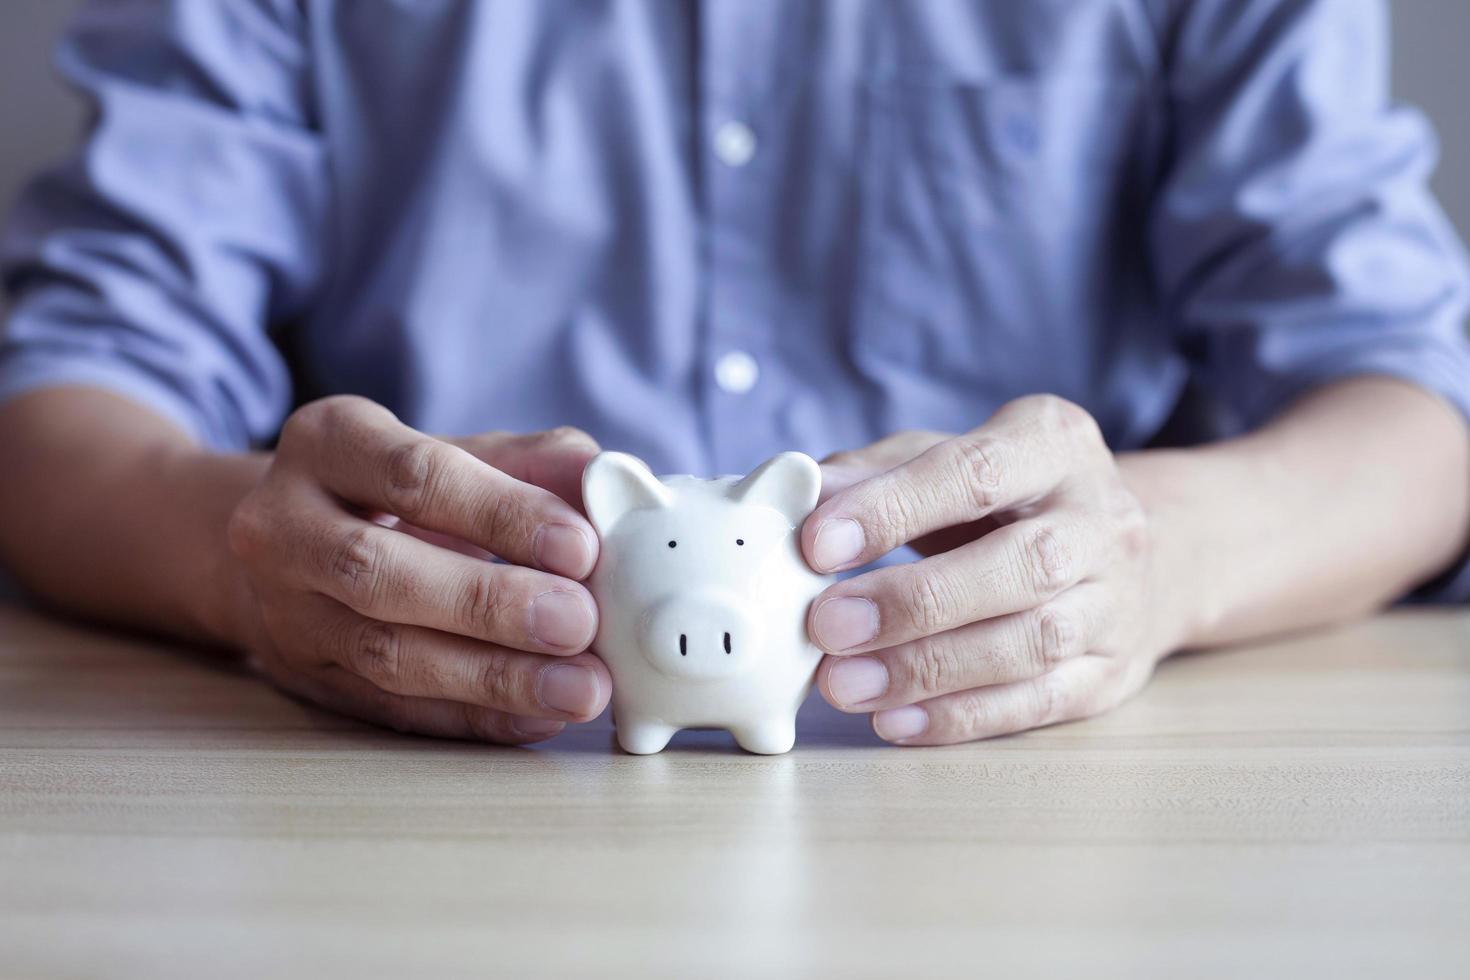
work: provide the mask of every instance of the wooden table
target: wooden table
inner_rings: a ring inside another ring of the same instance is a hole
[[[1171,659],[1145,694],[1106,718],[963,747],[901,750],[879,745],[860,719],[808,704],[796,752],[772,759],[740,754],[718,733],[685,734],[663,755],[638,759],[616,753],[604,722],[533,749],[509,749],[395,736],[309,709],[194,653],[59,623],[0,606],[0,975],[78,977],[545,977],[1263,976],[1470,977],[1470,612],[1398,612],[1347,629],[1231,652]]]

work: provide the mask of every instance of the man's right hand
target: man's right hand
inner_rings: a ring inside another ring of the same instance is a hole
[[[599,447],[588,435],[568,428],[525,436],[490,434],[448,443],[414,431],[368,399],[338,396],[305,405],[287,420],[272,464],[261,483],[243,499],[230,518],[228,539],[252,592],[239,630],[259,670],[278,686],[325,706],[407,732],[521,744],[553,736],[569,721],[587,721],[603,711],[612,683],[605,665],[587,650],[596,630],[596,605],[579,580],[588,576],[597,558],[598,536],[579,512],[581,469]],[[505,561],[488,562],[481,550]]]

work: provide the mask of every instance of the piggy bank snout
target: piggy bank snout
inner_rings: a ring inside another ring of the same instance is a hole
[[[662,672],[675,676],[693,678],[729,677],[747,669],[760,649],[759,623],[748,602],[736,596],[722,593],[703,593],[670,597],[654,605],[645,617],[642,644],[645,657]]]

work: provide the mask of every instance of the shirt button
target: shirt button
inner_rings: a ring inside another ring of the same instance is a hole
[[[716,361],[714,370],[716,383],[723,390],[732,394],[743,394],[749,392],[757,383],[759,376],[759,366],[754,357],[744,351],[734,350],[723,355]]]
[[[715,133],[714,148],[716,155],[722,162],[731,167],[742,167],[751,160],[756,150],[756,138],[749,126],[736,120],[722,124]]]

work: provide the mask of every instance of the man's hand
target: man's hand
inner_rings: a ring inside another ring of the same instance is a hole
[[[884,739],[904,745],[953,743],[1004,734],[1092,715],[1114,706],[1144,686],[1157,660],[1177,641],[1154,602],[1151,530],[1144,509],[1125,482],[1094,421],[1084,410],[1057,397],[1033,396],[1007,404],[982,426],[959,437],[907,432],[823,462],[828,497],[805,522],[800,541],[811,566],[831,572],[863,565],[906,543],[928,556],[916,562],[883,568],[834,584],[814,601],[808,627],[815,642],[829,654],[819,668],[818,683],[826,699],[844,711],[873,712],[874,729]]]
[[[336,396],[305,406],[287,420],[270,470],[234,511],[228,526],[229,545],[242,564],[252,593],[235,628],[261,672],[280,687],[334,709],[406,731],[515,744],[543,739],[600,713],[611,692],[611,678],[600,660],[585,652],[596,631],[596,605],[580,581],[597,560],[597,534],[577,510],[581,470],[598,448],[592,438],[570,428],[527,436],[488,435],[449,443],[415,432],[370,400]]]

